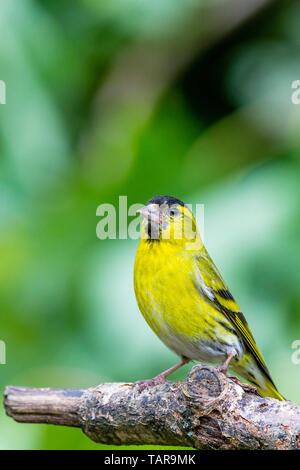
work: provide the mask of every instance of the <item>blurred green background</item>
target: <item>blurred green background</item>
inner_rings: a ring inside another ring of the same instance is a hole
[[[297,1],[159,0],[11,0],[0,4],[0,79],[5,81],[7,89],[6,105],[0,105],[0,302],[0,339],[6,342],[8,363],[0,366],[0,393],[8,385],[64,387],[88,387],[104,381],[132,381],[151,377],[175,363],[176,357],[156,338],[139,313],[133,290],[133,266],[138,240],[99,240],[96,236],[96,207],[102,203],[118,204],[118,195],[127,195],[129,205],[159,194],[174,195],[189,203],[205,203],[205,245],[242,307],[279,390],[284,396],[300,404],[300,365],[292,362],[292,342],[300,338],[300,107],[291,103],[292,82],[300,78],[300,7]],[[0,449],[98,449],[105,448],[91,442],[77,429],[40,425],[17,424],[0,409]],[[173,375],[172,379],[184,379],[190,365]]]

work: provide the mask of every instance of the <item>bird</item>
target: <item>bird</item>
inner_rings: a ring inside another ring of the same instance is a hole
[[[181,358],[180,362],[151,379],[141,380],[136,383],[142,391],[146,387],[164,383],[169,375],[190,361],[211,364],[228,376],[228,369],[248,381],[262,397],[271,397],[281,400],[285,400],[276,388],[262,355],[254,339],[245,317],[203,244],[195,219],[189,207],[176,197],[168,196],[154,196],[138,211],[141,216],[141,236],[136,255],[134,266],[134,289],[139,308],[147,323],[166,346]]]

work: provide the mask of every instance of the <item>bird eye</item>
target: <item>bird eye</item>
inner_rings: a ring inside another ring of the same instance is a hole
[[[174,216],[176,212],[174,211],[176,210],[170,210],[170,216]]]

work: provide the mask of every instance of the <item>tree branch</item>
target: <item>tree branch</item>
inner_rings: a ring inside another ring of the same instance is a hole
[[[248,388],[227,377],[216,369],[208,366],[195,365],[185,381],[175,383],[169,382],[165,384],[148,388],[139,393],[134,384],[108,383],[84,390],[62,389],[43,389],[8,386],[4,393],[4,402],[6,413],[17,421],[31,423],[44,423],[80,427],[89,438],[96,442],[115,445],[147,444],[184,446],[202,449],[300,449],[300,407],[290,401],[282,402],[269,398],[262,398]]]

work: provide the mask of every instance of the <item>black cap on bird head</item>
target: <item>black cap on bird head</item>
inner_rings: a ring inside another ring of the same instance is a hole
[[[153,204],[158,204],[159,206],[163,205],[167,205],[170,207],[174,205],[179,205],[184,206],[184,204],[182,201],[177,198],[170,196],[156,196],[147,201],[146,205]]]

